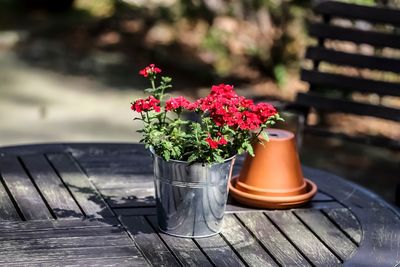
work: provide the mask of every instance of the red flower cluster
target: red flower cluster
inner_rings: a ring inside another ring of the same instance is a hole
[[[189,108],[191,104],[187,99],[182,96],[181,96],[174,98],[170,98],[170,99],[166,101],[165,109],[168,111],[172,110],[176,110],[180,108],[184,108],[187,109]]]
[[[150,96],[145,99],[139,99],[135,101],[135,102],[131,104],[131,110],[133,110],[137,112],[148,111],[155,110],[153,111],[160,112],[160,101],[154,97],[152,96]]]
[[[254,104],[252,100],[238,95],[236,94],[231,85],[221,84],[217,86],[213,86],[209,95],[197,101],[198,108],[204,112],[208,112],[213,121],[219,126],[227,125],[234,128],[239,128],[243,130],[254,130],[258,128],[272,116],[278,113],[272,105],[264,103]]]
[[[156,74],[161,72],[161,69],[155,66],[155,64],[150,64],[150,65],[139,71],[139,74],[145,77],[148,77],[150,75]]]
[[[219,145],[225,145],[227,144],[227,140],[222,136],[219,140],[216,140],[212,139],[210,135],[204,140],[207,142],[211,149],[217,149]]]

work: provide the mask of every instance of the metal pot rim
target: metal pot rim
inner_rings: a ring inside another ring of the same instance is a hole
[[[226,159],[223,160],[225,161],[218,163],[220,162],[210,163],[204,163],[196,162],[191,165],[206,165],[210,166],[218,164],[222,164],[232,160],[236,158],[237,155],[234,155]],[[162,160],[165,161],[162,157],[155,153],[155,152],[153,147],[149,147],[149,150],[153,156],[157,157]],[[184,161],[171,159],[165,162],[172,162],[184,164],[189,164],[189,162],[188,161]]]

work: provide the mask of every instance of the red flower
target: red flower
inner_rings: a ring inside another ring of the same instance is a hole
[[[262,122],[263,123],[264,123],[272,116],[277,114],[277,112],[275,108],[270,104],[266,103],[257,103],[259,104],[255,105],[251,108],[259,117]]]
[[[219,145],[226,145],[228,143],[224,136],[220,136],[223,135],[222,134],[218,132],[217,135],[222,137],[218,140],[215,140],[211,138],[210,133],[208,136],[205,140],[207,142],[211,149],[217,149]]]
[[[253,100],[242,97],[240,97],[239,101],[240,101],[239,103],[240,107],[245,108],[251,108],[255,105],[254,104]]]
[[[139,99],[135,101],[135,102],[131,104],[131,109],[137,112],[148,111],[155,110],[153,111],[160,112],[161,110],[159,105],[160,103],[161,102],[152,96],[147,97],[149,98],[143,99]]]
[[[227,143],[227,141],[223,136],[219,139],[218,144],[221,145],[226,145]]]
[[[155,66],[155,64],[150,64],[150,65],[139,71],[139,74],[145,77],[148,77],[149,75],[153,75],[161,72],[161,69]]]
[[[218,142],[214,140],[209,136],[210,137],[208,137],[204,140],[207,142],[211,149],[217,149],[218,147]]]
[[[234,90],[232,85],[229,85],[222,84],[218,85],[214,85],[212,86],[210,95],[216,95],[223,96],[229,98],[236,97],[237,95]]]
[[[192,108],[191,104],[187,99],[182,96],[181,96],[174,98],[170,98],[170,99],[166,101],[166,104],[165,109],[168,111],[172,110],[176,110],[180,108],[184,108],[187,109],[190,107]]]
[[[187,110],[192,111],[196,110],[198,107],[198,103],[196,102],[192,102],[194,103],[189,103],[186,108]]]
[[[242,114],[242,120],[239,124],[239,128],[243,130],[255,130],[255,129],[259,128],[262,122],[258,116],[258,115],[252,112],[248,111],[244,111]]]

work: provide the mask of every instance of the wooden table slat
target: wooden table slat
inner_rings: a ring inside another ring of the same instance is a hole
[[[45,220],[23,221],[0,221],[0,237],[3,233],[10,232],[26,231],[39,230],[65,229],[86,228],[112,227],[119,225],[119,221],[115,218],[107,218],[105,219],[101,218],[99,219],[80,219],[58,220]]]
[[[291,211],[280,211],[278,212],[267,212],[268,217],[272,219],[273,221],[296,246],[315,266],[330,266],[337,265],[341,262],[321,241],[301,223]]]
[[[324,213],[336,223],[337,223],[342,230],[347,233],[349,237],[353,239],[357,244],[360,244],[362,236],[362,230],[358,221],[356,217],[352,213],[349,209],[343,208],[341,209],[327,209],[323,210]]]
[[[201,250],[197,246],[192,239],[186,239],[182,238],[178,239],[177,238],[163,233],[159,233],[161,238],[173,252],[181,263],[185,266],[212,266],[211,262],[207,258]],[[155,216],[150,216],[149,219],[151,224],[153,228],[157,229],[157,220]]]
[[[359,220],[363,222],[362,226],[363,234],[362,240],[359,248],[354,255],[349,261],[345,262],[345,266],[360,267],[368,265],[371,266],[400,266],[400,218],[394,215],[392,211],[388,209],[367,209],[353,208],[352,211]]]
[[[106,236],[110,235],[117,234],[121,235],[125,231],[118,227],[101,227],[97,228],[91,227],[93,228],[85,228],[65,229],[43,230],[37,230],[37,229],[30,231],[24,231],[23,233],[19,231],[14,232],[14,231],[7,232],[1,233],[0,237],[0,241],[15,240],[26,240],[30,239],[51,238],[75,237],[92,236]]]
[[[57,218],[84,217],[80,209],[71,195],[51,166],[43,155],[29,155],[21,158],[40,191],[41,191],[51,209]]]
[[[140,252],[133,246],[119,246],[117,247],[85,247],[62,249],[44,249],[21,251],[2,252],[0,255],[0,263],[7,263],[11,262],[15,263],[19,262],[23,263],[26,262],[45,261],[52,260],[56,260],[60,262],[66,260],[75,260],[80,259],[82,263],[89,258],[95,259],[113,257],[136,256],[144,261],[144,258],[142,258]]]
[[[357,187],[337,176],[320,170],[312,169],[305,167],[303,169],[304,176],[312,178],[313,181],[317,183],[319,189],[325,192],[328,192],[335,197],[336,200],[345,205],[345,207],[353,207],[351,206],[366,208],[378,207],[382,207],[381,201],[377,200],[371,193],[369,197],[366,190],[361,190],[361,187]],[[339,181],[344,181],[338,185],[341,186],[337,186]],[[365,200],[368,195],[368,201]]]
[[[108,189],[132,188],[134,188],[138,186],[142,188],[154,188],[153,174],[132,174],[116,175],[109,171],[100,172],[96,171],[97,172],[88,173],[91,179],[96,185],[99,190]]]
[[[149,266],[149,264],[142,258],[138,256],[121,256],[119,257],[97,258],[90,258],[70,260],[63,260],[61,261],[56,259],[54,260],[50,260],[34,262],[23,263],[17,262],[19,263],[8,263],[4,265],[0,264],[0,266],[4,266],[29,267],[66,267],[64,266],[73,267],[81,267],[83,263],[85,267],[105,267],[103,266],[112,267],[140,267]]]
[[[312,201],[334,201],[334,199],[330,196],[322,192],[318,191],[316,195],[312,198]]]
[[[239,254],[244,261],[250,266],[279,266],[264,249],[251,235],[248,230],[243,227],[238,220],[233,214],[226,214],[224,218],[224,223],[222,231],[222,235]]]
[[[263,213],[255,212],[249,213],[241,213],[237,215],[238,217],[255,236],[268,250],[274,257],[282,266],[311,266],[309,263],[293,245],[281,234],[278,230],[267,218]]]
[[[268,211],[269,209],[256,208],[243,205],[235,201],[229,197],[228,200],[226,207],[226,212],[231,213],[236,213],[252,211],[260,211],[258,212]],[[303,206],[296,208],[299,209],[331,209],[344,208],[342,207],[344,206],[337,202],[333,201],[309,201],[311,202],[307,203]]]
[[[207,255],[212,262],[216,266],[224,266],[228,267],[235,266],[245,266],[241,259],[234,252],[220,235],[216,235],[206,238],[201,238],[195,239],[195,241]]]
[[[32,239],[17,239],[2,241],[0,253],[4,253],[12,251],[17,251],[17,252],[41,249],[57,249],[94,247],[101,247],[128,246],[132,245],[132,241],[126,236],[123,236],[119,234],[113,234],[115,235],[93,236],[57,237],[39,237]]]
[[[316,233],[321,240],[344,261],[346,260],[356,251],[357,247],[352,241],[325,216],[319,211],[313,210],[299,210],[294,213],[299,216],[299,218],[311,228],[314,233]]]
[[[127,229],[132,236],[139,249],[143,252],[144,255],[153,266],[178,266],[179,263],[171,252],[166,246],[151,226],[146,220],[144,216],[121,216],[120,218],[123,224]]]
[[[69,155],[65,154],[49,154],[48,157],[51,162],[66,185],[84,212],[86,216],[91,217],[111,217],[113,216],[106,203],[102,198],[95,188],[90,182],[80,168]]]
[[[17,221],[21,220],[21,219],[11,200],[9,195],[8,194],[1,181],[0,181],[0,221],[5,220],[13,220]],[[0,180],[1,180],[1,176],[0,175]]]
[[[136,207],[149,207],[157,205],[154,197],[155,193],[154,186],[148,187],[138,186],[134,188],[127,187],[129,188],[107,189],[101,189],[100,191],[111,208]]]
[[[0,173],[6,185],[13,196],[25,219],[30,220],[45,219],[49,219],[53,218],[50,212],[36,188],[20,163],[17,157],[13,156],[0,156]]]

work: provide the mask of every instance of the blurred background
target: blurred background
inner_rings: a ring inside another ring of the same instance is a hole
[[[223,83],[234,84],[241,95],[264,97],[271,100],[292,101],[298,92],[307,90],[308,86],[299,79],[299,68],[310,63],[303,60],[305,47],[316,41],[307,37],[306,23],[313,17],[308,0],[127,0],[0,0],[0,146],[34,143],[65,142],[137,142],[141,137],[135,132],[141,125],[133,120],[130,102],[144,95],[142,91],[147,85],[146,80],[138,75],[138,70],[153,62],[162,68],[164,74],[173,77],[173,94],[185,96],[192,99],[205,95],[212,84]],[[368,187],[390,201],[394,201],[393,184],[400,179],[400,158],[399,151],[359,144],[336,139],[305,136],[301,152],[302,161],[308,165],[333,172]],[[400,140],[400,124],[376,119],[337,115],[329,119],[329,126],[351,135],[365,132]],[[349,0],[362,5],[385,5],[400,9],[400,1]],[[295,119],[289,114],[284,114],[289,128],[296,130]],[[400,106],[400,99],[391,99],[391,105]],[[400,81],[400,77],[395,76],[391,80]],[[372,96],[368,101],[377,101]]]

